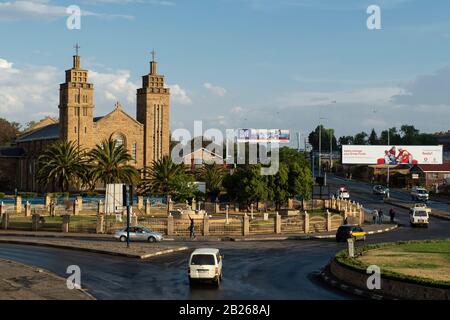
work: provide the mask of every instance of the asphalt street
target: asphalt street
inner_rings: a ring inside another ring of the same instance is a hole
[[[331,288],[321,282],[316,275],[327,264],[337,251],[344,249],[346,244],[328,240],[273,241],[243,242],[185,242],[191,250],[143,261],[84,252],[50,248],[7,244],[0,244],[0,258],[6,258],[47,269],[63,277],[68,265],[79,265],[82,273],[82,286],[86,288],[98,299],[195,299],[199,300],[210,299],[355,299],[358,298]],[[224,278],[219,289],[208,285],[189,286],[187,275],[187,262],[190,251],[200,247],[218,247],[224,255]],[[406,210],[396,208],[398,221],[402,226],[396,231],[369,236],[365,243],[386,242],[402,240],[450,238],[450,221],[431,218],[429,228],[410,228],[408,221],[408,214]],[[366,187],[346,183],[353,199],[360,202],[367,208],[381,208],[387,214],[391,206],[383,204],[382,199],[371,194]],[[334,179],[329,179],[329,183],[336,187],[344,182]],[[363,245],[363,241],[356,244]]]

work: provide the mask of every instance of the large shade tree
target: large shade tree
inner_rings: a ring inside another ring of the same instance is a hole
[[[133,184],[138,180],[139,176],[138,171],[131,165],[129,163],[132,159],[132,158],[123,145],[118,143],[111,135],[109,138],[104,140],[89,152],[89,163],[90,179],[96,182],[100,181],[105,184],[120,183]]]
[[[49,146],[41,155],[38,159],[38,165],[37,180],[40,185],[46,186],[51,184],[55,187],[59,187],[61,191],[66,192],[69,190],[70,186],[82,182],[86,175],[86,167],[82,157],[83,152],[79,151],[73,142],[59,141]]]
[[[204,164],[202,168],[199,171],[200,178],[206,183],[206,195],[213,201],[218,197],[224,186],[222,185],[225,174],[226,174],[223,166],[215,164]]]

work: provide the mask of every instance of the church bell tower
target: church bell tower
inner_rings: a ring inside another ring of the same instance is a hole
[[[170,133],[170,89],[165,87],[164,79],[164,75],[159,75],[157,71],[157,63],[155,60],[155,53],[153,50],[149,74],[142,77],[142,88],[137,89],[137,120],[144,125],[144,166],[151,166],[153,160],[160,160],[164,155],[169,155]]]
[[[60,84],[59,122],[60,140],[75,141],[79,149],[90,147],[89,142],[89,138],[93,130],[94,90],[93,84],[88,82],[88,71],[81,68],[78,43],[75,47],[76,53],[73,57],[73,67],[65,72],[66,76],[65,83]]]

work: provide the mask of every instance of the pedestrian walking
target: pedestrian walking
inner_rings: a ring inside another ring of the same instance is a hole
[[[383,222],[383,212],[381,208],[380,209],[378,213],[379,215],[379,224],[382,224]]]
[[[344,221],[344,225],[347,225],[348,223],[348,217],[345,217]]]
[[[376,224],[378,221],[378,216],[379,218],[378,211],[376,209],[372,211],[373,223],[374,224]]]
[[[190,232],[190,239],[195,239],[196,235],[195,237],[195,224],[194,219],[189,216],[190,222],[189,230]]]
[[[394,208],[391,208],[389,212],[390,218],[391,223],[394,223],[395,221],[395,217],[396,213]]]

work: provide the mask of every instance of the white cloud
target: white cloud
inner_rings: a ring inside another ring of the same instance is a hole
[[[210,92],[215,95],[222,97],[225,96],[226,92],[227,92],[225,88],[219,86],[215,86],[212,84],[208,82],[206,82],[205,84],[204,82],[204,87]]]
[[[0,59],[0,69],[12,69],[12,66],[13,64],[4,59]]]
[[[68,7],[54,4],[46,0],[27,0],[25,1],[14,1],[0,2],[0,21],[28,20],[29,19],[50,19],[50,20],[69,16],[66,11]],[[81,8],[81,16],[93,16],[101,18],[122,18],[131,19],[134,17],[127,15],[120,15],[92,12]]]
[[[109,105],[114,102],[119,101],[130,106],[134,106],[136,101],[136,90],[139,86],[130,80],[132,74],[127,70],[121,70],[111,73],[102,73],[90,70],[89,74],[90,78],[90,82],[92,82],[96,91],[96,103],[104,104]]]
[[[181,105],[191,105],[192,101],[188,94],[186,90],[182,88],[178,84],[175,84],[167,86],[170,88],[171,95],[171,99],[175,102]]]

